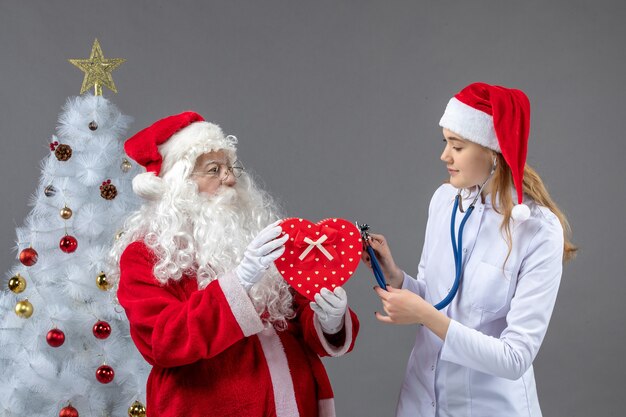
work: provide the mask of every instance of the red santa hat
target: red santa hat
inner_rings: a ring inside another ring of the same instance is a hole
[[[525,221],[530,215],[530,210],[523,202],[523,176],[526,159],[530,122],[530,103],[528,97],[520,90],[491,85],[484,83],[473,83],[464,88],[450,100],[440,121],[439,125],[456,133],[465,139],[479,144],[502,154],[511,171],[517,194],[518,204],[513,208],[512,218],[517,221]]]
[[[219,126],[206,122],[202,116],[192,111],[188,111],[175,115],[169,116],[158,121],[137,133],[125,142],[124,148],[128,156],[146,169],[146,173],[138,174],[133,180],[133,189],[135,193],[146,199],[155,199],[162,195],[165,189],[162,177],[175,163],[183,158],[189,158],[193,163],[200,154],[219,150],[236,151],[236,138],[230,135],[225,137]]]

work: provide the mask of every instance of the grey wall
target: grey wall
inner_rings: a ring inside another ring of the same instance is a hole
[[[366,222],[388,237],[398,263],[415,275],[430,195],[447,175],[439,157],[442,146],[438,121],[448,99],[468,82],[481,81],[521,88],[530,96],[533,112],[528,162],[538,169],[572,223],[575,241],[581,248],[579,258],[566,267],[550,330],[535,364],[541,402],[546,416],[623,416],[624,362],[624,249],[624,158],[623,131],[626,63],[624,46],[626,9],[621,1],[428,2],[414,1],[159,1],[0,1],[0,192],[2,196],[0,262],[5,271],[14,261],[14,230],[28,212],[27,201],[39,181],[39,161],[48,154],[47,144],[65,99],[78,93],[83,75],[65,59],[87,57],[94,38],[98,36],[106,57],[127,57],[127,62],[113,73],[120,94],[104,93],[133,118],[132,133],[166,115],[192,108],[240,138],[240,158],[262,178],[271,192],[282,200],[289,214],[314,220],[333,215]],[[351,304],[360,316],[362,328],[355,352],[344,358],[326,361],[336,393],[339,416],[391,416],[415,330],[411,327],[389,327],[376,322],[373,312],[380,307],[371,289],[375,280],[362,266],[347,286]]]

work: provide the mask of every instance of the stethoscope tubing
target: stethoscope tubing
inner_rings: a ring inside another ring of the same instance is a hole
[[[466,223],[474,209],[473,203],[467,210],[463,218],[459,227],[458,240],[458,246],[457,243],[455,227],[456,219],[456,215],[461,197],[459,193],[455,199],[454,207],[451,218],[451,239],[455,263],[455,279],[453,285],[444,299],[433,306],[438,310],[441,310],[449,305],[456,295],[458,291],[462,277],[463,266],[462,245],[463,231]]]
[[[366,243],[366,248],[370,257],[372,269],[374,273],[376,280],[378,284],[382,289],[387,290],[385,278],[379,263],[375,255],[373,248]]]

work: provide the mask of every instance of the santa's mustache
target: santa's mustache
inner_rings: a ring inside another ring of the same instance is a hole
[[[200,200],[206,202],[211,206],[231,205],[239,198],[239,193],[237,189],[233,187],[225,186],[220,186],[213,194],[209,195],[203,193],[199,193]]]

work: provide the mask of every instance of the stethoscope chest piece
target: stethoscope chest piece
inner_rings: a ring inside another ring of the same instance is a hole
[[[368,253],[373,271],[378,284],[382,289],[387,290],[386,281],[384,275],[376,257],[373,248],[370,246],[369,241],[370,237],[369,232],[370,226],[367,224],[359,224],[357,220],[355,223],[357,227],[361,232],[361,236],[365,249]]]

